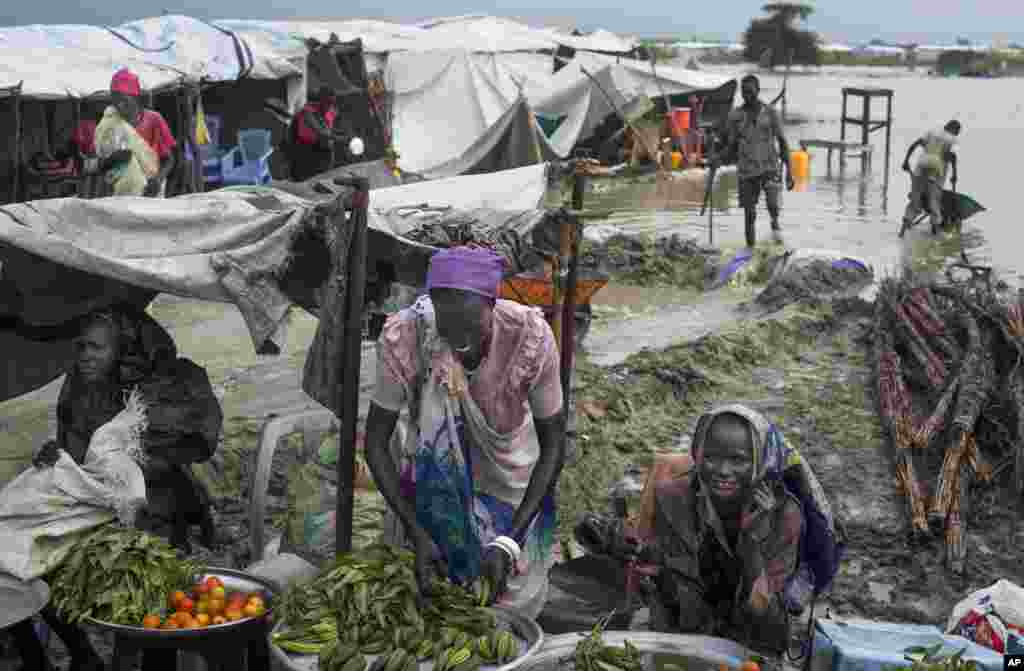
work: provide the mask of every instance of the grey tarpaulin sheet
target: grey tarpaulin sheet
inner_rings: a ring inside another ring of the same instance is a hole
[[[315,227],[314,203],[280,191],[263,189],[259,194],[228,190],[164,199],[124,197],[92,200],[58,199],[0,206],[0,322],[13,317],[30,326],[57,326],[119,299],[144,305],[158,292],[181,296],[236,304],[245,319],[258,353],[274,353],[285,338],[286,315],[293,301],[277,282],[288,266],[294,239]],[[66,365],[71,349],[66,337],[45,343],[35,343],[9,331],[0,330],[0,345],[5,347],[4,363],[0,372],[0,401],[52,382]]]
[[[380,265],[390,265],[396,273],[395,281],[413,286],[424,286],[429,257],[440,248],[468,242],[486,242],[494,244],[510,261],[510,274],[536,269],[540,261],[535,248],[542,248],[547,253],[556,253],[558,231],[554,213],[541,208],[549,177],[549,164],[539,164],[491,173],[424,181],[419,175],[410,183],[401,184],[383,168],[383,162],[375,161],[339,168],[302,183],[275,183],[278,187],[298,196],[313,199],[325,199],[345,189],[332,185],[331,178],[349,173],[369,178],[371,189],[368,216],[368,268],[371,279]],[[319,182],[321,190],[313,188]]]
[[[386,211],[376,211],[379,229],[385,226],[399,236],[380,240],[369,250],[370,264],[393,262],[397,282],[411,286],[424,286],[429,258],[437,249],[470,243],[487,244],[503,255],[508,263],[507,276],[541,268],[545,256],[557,255],[558,228],[563,217],[559,210],[536,209],[512,211],[487,208],[462,209],[444,208],[399,207]]]

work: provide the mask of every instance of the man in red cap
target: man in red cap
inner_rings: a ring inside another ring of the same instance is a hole
[[[172,134],[166,121],[159,112],[143,108],[140,101],[141,87],[138,77],[128,69],[122,69],[114,74],[111,83],[112,104],[116,107],[122,118],[131,123],[142,138],[149,144],[160,160],[160,169],[157,175],[148,181],[144,195],[154,197],[162,197],[165,192],[167,177],[175,165],[174,153],[177,143]],[[100,164],[101,172],[106,172],[121,163],[131,159],[130,150],[121,150],[114,153]]]

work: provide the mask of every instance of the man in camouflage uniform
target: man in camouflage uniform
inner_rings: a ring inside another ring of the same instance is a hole
[[[779,193],[781,186],[781,175],[780,162],[784,166],[787,190],[793,190],[794,184],[788,160],[790,152],[779,117],[775,109],[759,100],[760,87],[758,77],[748,74],[741,81],[741,94],[745,103],[730,113],[727,124],[726,145],[737,156],[737,172],[739,180],[739,200],[745,214],[745,232],[747,245],[752,248],[756,243],[756,204],[763,189],[773,231],[780,232],[779,215]]]

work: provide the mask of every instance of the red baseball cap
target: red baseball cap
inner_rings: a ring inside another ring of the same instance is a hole
[[[123,68],[115,73],[112,79],[110,88],[112,93],[119,93],[130,96],[137,97],[141,96],[141,86],[138,78],[133,72],[126,68]]]

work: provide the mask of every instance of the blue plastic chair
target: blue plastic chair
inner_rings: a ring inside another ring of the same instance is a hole
[[[264,129],[250,129],[238,131],[238,144],[221,157],[223,182],[224,186],[241,185],[262,185],[271,181],[269,158],[274,149],[271,142],[271,131]]]

